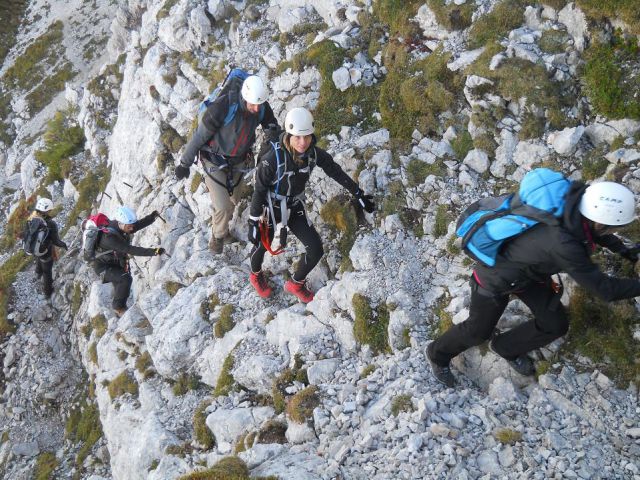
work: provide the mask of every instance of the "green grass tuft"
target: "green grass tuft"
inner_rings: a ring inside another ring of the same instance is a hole
[[[205,450],[210,450],[215,444],[215,439],[212,433],[206,425],[206,408],[210,405],[211,401],[204,401],[199,404],[194,413],[193,420],[194,436],[195,440],[205,448]]]
[[[396,396],[392,401],[391,406],[391,412],[394,417],[398,415],[401,412],[413,412],[415,409],[412,402],[412,398],[410,394],[404,394]]]
[[[522,439],[522,433],[516,430],[508,428],[500,428],[495,430],[493,434],[495,439],[503,444],[513,445],[518,442]]]
[[[472,23],[472,16],[475,10],[475,6],[472,2],[468,2],[461,5],[457,5],[452,2],[445,2],[445,0],[428,0],[427,4],[434,13],[438,24],[444,27],[448,30],[462,30],[469,27]]]
[[[16,277],[18,272],[22,271],[30,262],[30,258],[25,255],[21,250],[7,259],[2,265],[0,272],[0,338],[4,339],[6,335],[15,331],[15,325],[12,324],[7,317],[7,311],[10,295],[11,286]]]
[[[565,350],[578,352],[590,358],[599,364],[598,368],[611,378],[623,386],[631,381],[636,382],[640,381],[640,365],[637,361],[640,356],[640,346],[633,338],[633,327],[640,321],[640,316],[636,310],[632,300],[622,300],[615,302],[605,302],[590,294],[581,288],[577,288],[571,298],[569,308],[570,325]]]
[[[369,299],[361,294],[354,294],[352,301],[355,316],[353,330],[355,338],[360,344],[366,344],[370,346],[374,354],[377,354],[391,351],[388,339],[388,334],[389,312],[386,304],[381,303],[375,310],[371,307]]]
[[[59,463],[54,453],[52,452],[43,452],[38,455],[33,475],[33,480],[48,480],[54,478],[53,474]]]
[[[86,395],[81,401],[79,406],[72,408],[65,425],[65,438],[80,446],[75,459],[76,468],[82,469],[84,461],[97,441],[102,437],[103,432],[98,409],[97,404],[90,399],[91,395]]]
[[[469,32],[469,48],[473,49],[481,47],[493,41],[499,40],[507,36],[510,31],[522,25],[524,21],[524,8],[528,2],[525,0],[502,0],[488,13],[475,20],[475,21]]]
[[[226,358],[224,362],[219,376],[217,382],[214,392],[214,396],[221,396],[228,395],[231,391],[235,389],[236,383],[231,372],[234,366],[234,356],[230,353]]]
[[[239,458],[234,456],[224,458],[218,462],[210,469],[193,472],[178,478],[178,480],[249,480],[249,471],[245,463]]]
[[[126,371],[124,371],[108,383],[108,390],[111,400],[128,393],[137,398],[138,394],[138,385],[134,377]]]
[[[317,407],[320,403],[317,387],[315,386],[310,386],[295,394],[288,403],[286,409],[287,415],[295,422],[301,424],[312,418],[313,409]]]
[[[221,307],[219,317],[214,327],[214,334],[216,338],[221,338],[235,327],[235,322],[233,319],[234,307],[230,304],[226,304]]]
[[[440,204],[437,208],[434,222],[433,235],[437,238],[442,236],[446,234],[448,230],[448,226],[450,221],[450,214],[449,210],[450,206],[447,204]]]
[[[173,385],[172,390],[175,396],[180,396],[185,395],[188,391],[197,389],[200,383],[198,377],[195,375],[191,375],[183,373]]]

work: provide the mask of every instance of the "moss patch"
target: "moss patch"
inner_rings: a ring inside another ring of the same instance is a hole
[[[233,319],[234,308],[232,304],[227,304],[221,307],[219,316],[217,321],[214,327],[214,334],[216,338],[222,338],[227,333],[233,329],[235,325],[235,321]]]
[[[302,424],[312,417],[313,409],[320,404],[317,388],[316,386],[309,386],[294,395],[287,404],[286,410],[287,414],[294,422]]]
[[[134,377],[128,371],[124,371],[108,383],[108,390],[111,400],[128,393],[132,396],[137,398],[138,392],[138,385]]]
[[[220,305],[220,300],[218,295],[214,291],[207,299],[201,303],[200,310],[201,316],[202,314],[203,319],[208,320],[211,314],[214,310],[216,306]]]
[[[352,301],[355,316],[353,329],[355,338],[358,343],[369,345],[375,354],[391,351],[388,339],[388,334],[389,312],[386,304],[380,303],[375,310],[371,307],[370,300],[366,297],[360,294],[354,294]]]

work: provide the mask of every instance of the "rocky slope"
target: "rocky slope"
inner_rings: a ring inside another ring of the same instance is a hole
[[[566,353],[560,341],[534,354],[550,369],[535,381],[518,376],[486,348],[472,349],[455,361],[460,387],[446,390],[432,378],[422,351],[442,323],[466,319],[470,268],[453,239],[456,213],[478,196],[511,188],[532,167],[544,165],[561,169],[573,179],[584,178],[594,152],[607,159],[595,176],[613,175],[640,192],[639,120],[598,116],[579,84],[588,46],[603,32],[577,5],[518,3],[523,13],[496,43],[476,44],[474,29],[501,6],[492,1],[454,2],[471,10],[467,25],[446,24],[438,9],[445,2],[410,2],[412,38],[366,16],[397,15],[388,2],[345,0],[197,1],[131,1],[67,3],[67,7],[35,0],[0,75],[19,59],[26,45],[57,20],[63,21],[65,55],[80,73],[65,86],[64,99],[74,107],[69,114],[87,138],[67,178],[45,187],[62,209],[57,219],[67,224],[66,242],[78,246],[78,215],[91,206],[109,214],[121,203],[134,206],[140,215],[159,209],[165,218],[136,235],[135,244],[165,247],[172,257],[135,260],[132,306],[120,320],[110,310],[111,286],[98,283],[91,269],[71,252],[55,266],[57,291],[50,306],[40,295],[31,267],[15,276],[8,315],[16,330],[4,336],[0,350],[3,363],[0,414],[0,469],[8,479],[27,479],[51,466],[50,478],[172,479],[238,454],[254,476],[303,479],[345,478],[640,478],[637,385],[603,374],[608,363]],[[290,268],[303,247],[294,241],[287,252],[264,262],[276,287],[273,299],[260,300],[248,283],[250,245],[246,243],[247,200],[237,207],[231,229],[241,241],[226,246],[223,255],[213,257],[208,250],[210,207],[205,185],[196,178],[176,182],[172,171],[201,99],[226,65],[242,66],[269,79],[274,110],[281,121],[289,107],[313,107],[327,149],[378,203],[378,212],[359,219],[346,206],[342,223],[323,208],[343,191],[319,171],[313,175],[307,200],[309,214],[325,241],[325,258],[309,277],[317,298],[305,307],[281,290]],[[24,107],[29,92],[15,88],[10,117],[15,138],[3,148],[1,176],[7,213],[18,211],[21,200],[43,187],[47,169],[35,159],[45,139],[29,140],[61,106],[62,93],[34,117]],[[394,90],[396,121],[412,118],[411,131],[399,130],[381,103],[367,101],[372,91],[384,97],[395,74],[418,79],[432,70],[397,72],[387,46],[401,45],[415,64],[449,54],[428,87],[442,81],[442,89],[424,94],[431,111],[407,109],[407,83]],[[532,92],[505,75],[514,64],[533,83],[541,70],[549,81]],[[508,327],[529,314],[524,306],[514,301],[502,322]],[[573,101],[567,105],[553,105],[547,87]],[[86,61],[88,38],[100,43],[99,54]],[[561,47],[548,53],[548,32]],[[108,180],[103,193],[86,185]],[[632,33],[635,25],[613,22]],[[332,225],[346,224],[352,229],[342,232]]]

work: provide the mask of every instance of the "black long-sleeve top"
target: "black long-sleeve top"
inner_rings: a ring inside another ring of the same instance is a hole
[[[152,224],[155,220],[154,213],[146,216],[134,223],[134,230],[130,235],[119,229],[117,221],[111,220],[108,226],[109,232],[101,232],[96,249],[98,254],[105,252],[110,252],[96,257],[96,266],[113,265],[124,267],[126,264],[127,255],[136,256],[155,256],[155,249],[136,246],[131,245],[132,234]]]

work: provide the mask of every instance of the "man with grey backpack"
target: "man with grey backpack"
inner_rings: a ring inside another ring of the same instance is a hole
[[[53,208],[53,202],[47,198],[39,198],[36,203],[34,212],[29,217],[22,236],[23,248],[26,254],[35,256],[36,265],[35,272],[37,277],[42,278],[44,295],[48,300],[53,292],[53,277],[52,270],[55,257],[55,251],[54,246],[67,249],[67,244],[60,239],[57,224],[52,220],[51,215]]]

